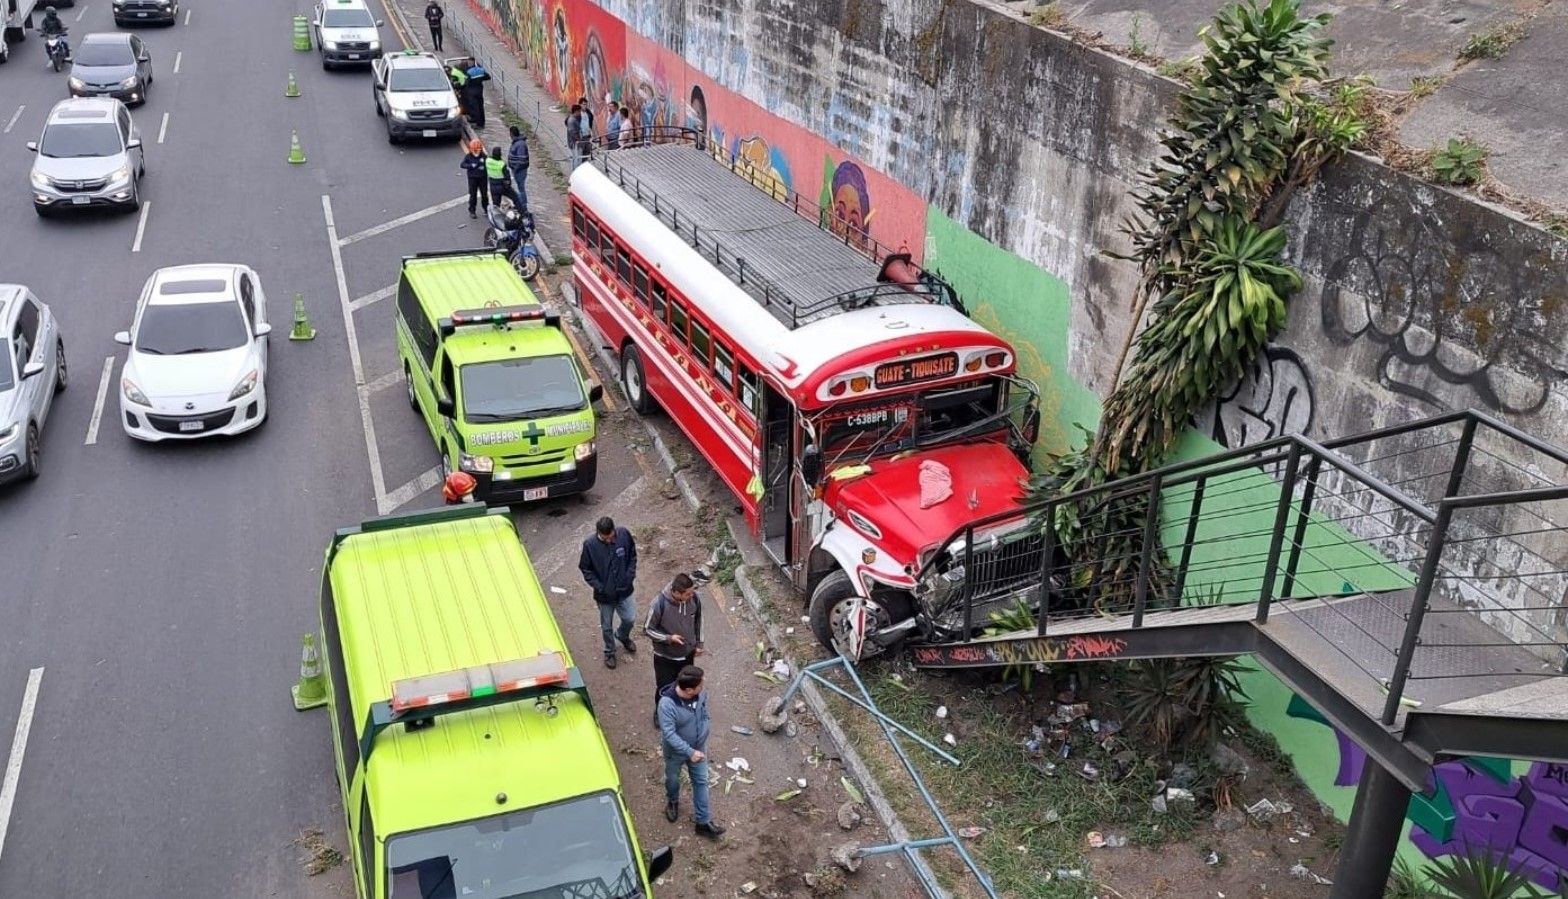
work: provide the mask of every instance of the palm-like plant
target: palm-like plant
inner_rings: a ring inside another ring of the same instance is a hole
[[[1242,723],[1246,695],[1239,682],[1240,666],[1230,657],[1199,657],[1193,658],[1145,660],[1133,663],[1121,688],[1129,723],[1147,727],[1162,752],[1179,743],[1213,744],[1226,727]]]
[[[1484,849],[1464,855],[1443,856],[1427,867],[1426,874],[1438,891],[1438,895],[1448,899],[1545,899],[1548,895],[1532,884],[1527,874]]]

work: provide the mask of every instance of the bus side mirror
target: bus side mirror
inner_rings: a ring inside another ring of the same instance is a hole
[[[820,450],[814,445],[808,445],[803,451],[800,466],[802,476],[808,486],[815,486],[819,481],[822,475],[823,462]]]
[[[602,384],[593,384],[590,388],[588,396],[590,403],[597,403],[602,399],[604,392]]]
[[[452,398],[445,396],[439,396],[436,401],[437,412],[444,417],[453,417],[455,414],[455,404]]]
[[[663,846],[649,854],[646,861],[648,878],[650,881],[655,880],[664,874],[672,867],[674,859],[673,849],[669,846]]]

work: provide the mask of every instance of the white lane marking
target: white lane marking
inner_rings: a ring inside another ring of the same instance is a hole
[[[350,309],[356,312],[365,307],[392,296],[396,291],[397,285],[393,284],[383,288],[370,294],[354,299],[350,304]]]
[[[189,25],[192,11],[191,8],[187,8],[185,13],[184,20],[184,25]]]
[[[30,670],[8,760],[0,787],[0,851],[2,851],[15,798],[16,791],[44,668],[38,667]]]
[[[85,440],[83,445],[92,445],[96,443],[102,414],[104,409],[115,361],[115,356],[106,357],[96,397],[94,408]]]
[[[388,514],[428,490],[441,483],[444,467],[437,465],[424,472],[416,478],[398,488],[385,497],[382,515]]]
[[[131,251],[134,253],[140,252],[151,203],[144,200],[141,207],[141,211]]]
[[[334,219],[330,195],[322,195],[322,204],[330,250],[360,412],[374,491],[379,515],[385,515],[388,511],[384,476],[379,454],[359,348],[342,259],[341,248]]]
[[[88,4],[83,4],[74,20],[78,23],[82,21],[88,8]]]
[[[402,226],[460,205],[466,202],[466,196],[461,196],[451,200],[437,204],[365,230],[345,238],[339,242],[339,246],[347,246],[351,244],[392,230]]]
[[[177,74],[180,72],[182,57],[182,51],[177,51],[172,71],[172,73]]]
[[[26,108],[26,104],[19,106],[4,128],[4,133],[9,133],[19,119],[21,115]]]
[[[157,139],[158,144],[164,143],[169,121],[169,112],[164,112],[162,117]]]
[[[368,383],[365,388],[368,393],[376,393],[402,382],[403,378],[401,371],[394,371],[383,375]]]

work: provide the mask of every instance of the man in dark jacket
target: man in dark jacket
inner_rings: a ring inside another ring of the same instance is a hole
[[[482,141],[476,139],[469,142],[469,152],[464,155],[461,166],[467,177],[468,193],[468,209],[471,219],[477,218],[476,207],[488,206],[487,175]]]
[[[530,164],[530,153],[527,140],[518,126],[512,125],[510,129],[511,141],[507,157],[507,166],[515,186],[520,211],[527,211],[528,201],[525,182]]]
[[[443,51],[443,27],[444,11],[436,0],[429,0],[424,12],[430,32],[434,51]]]
[[[584,136],[586,125],[580,105],[574,103],[565,122],[567,142],[571,158],[571,168],[575,169],[584,159],[582,151],[586,143]]]
[[[462,84],[460,90],[460,102],[473,128],[477,130],[485,128],[484,84],[490,77],[487,71],[476,63],[465,71],[466,79]]]
[[[657,726],[659,698],[664,688],[675,680],[681,670],[692,663],[696,656],[703,653],[702,605],[692,578],[687,573],[679,573],[652,601],[643,629],[652,642],[654,670],[656,681],[654,719]]]
[[[617,666],[616,641],[632,656],[637,652],[635,644],[630,638],[636,611],[633,595],[637,564],[637,553],[634,538],[625,528],[618,528],[609,516],[598,519],[595,534],[583,542],[579,563],[579,569],[597,604],[604,647],[606,667],[613,669]],[[612,632],[614,617],[619,617],[620,627]]]
[[[705,751],[710,729],[710,723],[704,686],[704,672],[696,666],[686,666],[679,673],[675,681],[664,688],[659,701],[658,714],[665,767],[666,819],[674,823],[679,817],[680,770],[685,766],[690,777],[695,818],[695,833],[715,839],[727,829],[711,819],[709,804],[708,760]]]

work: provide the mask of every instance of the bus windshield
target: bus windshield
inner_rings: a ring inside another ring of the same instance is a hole
[[[567,899],[583,896],[643,897],[641,877],[614,793],[604,791],[537,808],[520,810],[474,821],[392,836],[385,843],[390,899]]]
[[[1003,380],[990,379],[919,393],[902,394],[865,402],[834,407],[813,418],[820,446],[829,467],[914,448],[985,435],[1006,426],[1017,402],[1004,402]],[[1025,400],[1029,391],[1017,391]]]

